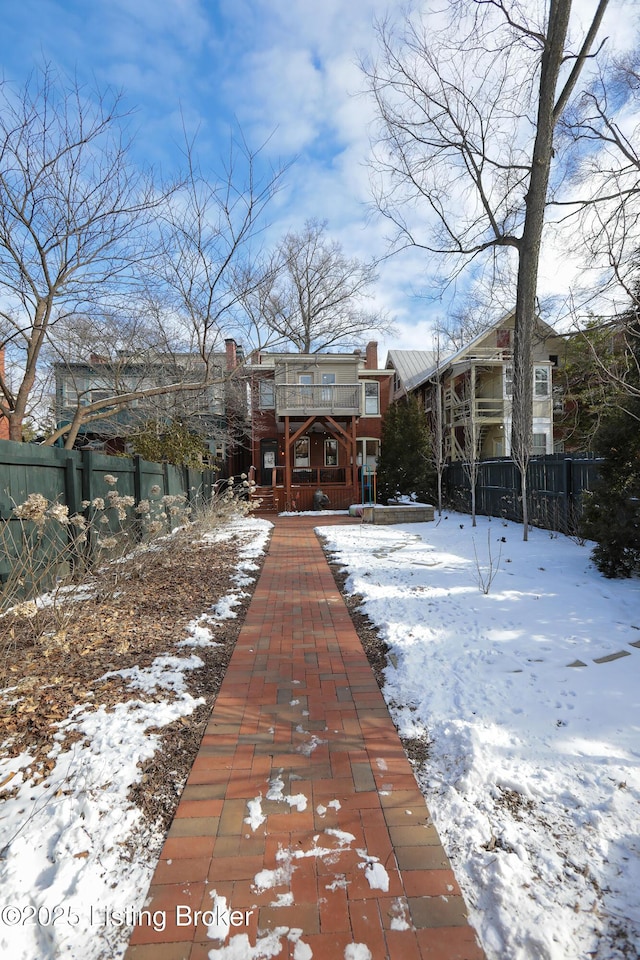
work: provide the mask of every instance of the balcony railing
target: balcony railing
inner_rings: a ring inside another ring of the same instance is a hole
[[[291,384],[276,384],[276,416],[290,415],[291,416],[324,413],[342,415],[361,415],[361,384],[333,384],[313,385]]]
[[[455,363],[466,364],[470,361],[475,361],[484,362],[482,361],[496,362],[511,361],[512,357],[512,352],[510,348],[490,347],[476,347],[468,349],[469,351]]]
[[[451,417],[454,423],[469,422],[472,418],[478,421],[485,421],[489,420],[500,421],[504,419],[505,413],[505,403],[503,399],[497,398],[478,398],[474,401],[458,398],[455,394],[446,398],[445,406],[449,409]]]

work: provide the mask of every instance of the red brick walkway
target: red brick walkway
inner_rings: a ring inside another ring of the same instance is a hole
[[[317,517],[278,518],[264,567],[151,885],[146,910],[132,936],[125,960],[241,960],[268,957],[314,960],[481,960],[484,956],[467,921],[463,899],[352,623],[313,531]],[[345,522],[347,518],[326,516],[323,522]],[[211,933],[226,934],[226,939],[213,939]]]

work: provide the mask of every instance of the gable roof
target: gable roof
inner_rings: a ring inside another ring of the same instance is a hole
[[[408,391],[418,387],[434,376],[438,369],[442,371],[451,365],[462,359],[490,333],[514,318],[515,310],[510,310],[453,353],[441,355],[438,363],[438,356],[435,351],[401,350],[392,350],[388,352],[387,366],[393,366],[397,371],[404,389]],[[545,321],[537,316],[536,321],[537,330],[545,337],[558,337],[557,332]],[[406,379],[401,371],[406,371]]]

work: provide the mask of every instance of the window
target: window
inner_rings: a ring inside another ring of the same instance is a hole
[[[309,437],[302,437],[295,441],[294,448],[294,467],[308,467],[310,462],[310,454]]]
[[[275,384],[273,380],[267,380],[263,379],[259,381],[259,409],[273,409],[275,406]]]
[[[338,444],[336,439],[326,439],[324,442],[324,466],[338,466]]]
[[[365,416],[374,416],[379,415],[380,411],[379,396],[379,383],[374,381],[364,383],[364,412]]]
[[[364,465],[375,471],[379,455],[380,442],[376,439],[361,438],[357,440],[357,461],[359,466]]]
[[[532,456],[542,456],[546,455],[547,449],[547,437],[545,433],[533,433],[532,442]]]
[[[322,390],[322,403],[331,403],[334,391],[330,388],[336,383],[336,377],[335,373],[322,373],[322,385],[327,388]]]
[[[304,388],[309,388],[300,390],[302,399],[307,403],[311,402],[313,398],[313,391],[311,388],[314,381],[313,374],[298,374],[298,383]]]
[[[534,398],[547,398],[550,394],[550,369],[546,366],[534,366]]]
[[[506,365],[504,369],[504,396],[508,398],[512,397],[513,393],[513,365]]]

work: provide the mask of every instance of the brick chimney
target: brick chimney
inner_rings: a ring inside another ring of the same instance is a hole
[[[366,348],[365,369],[370,370],[378,370],[378,353],[377,351],[378,345],[377,341],[371,341],[367,344]]]
[[[236,341],[232,338],[225,339],[226,360],[226,365],[227,371],[232,371],[236,368],[238,363],[237,354],[237,346]]]

